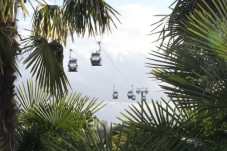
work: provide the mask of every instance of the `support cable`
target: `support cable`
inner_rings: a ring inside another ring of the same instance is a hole
[[[142,82],[138,76],[138,74],[134,74],[138,72],[133,71],[133,70],[128,61],[126,59],[125,61],[129,69],[134,76],[137,81],[141,86],[143,82]],[[122,51],[122,50],[119,45],[114,36],[112,35],[117,47],[118,47],[118,49]]]
[[[107,58],[114,67],[119,73],[121,76],[126,82],[127,83],[130,85],[130,82],[128,80],[122,73],[116,65],[112,62],[110,58],[106,53],[107,52],[104,52],[103,48],[102,50],[100,44],[101,42],[102,41],[97,41],[96,37],[95,40],[99,45],[99,51],[101,51],[101,49]]]
[[[124,80],[130,85],[130,82],[128,80],[119,69],[111,60],[110,58],[102,48],[102,50],[103,52],[110,62],[119,73]]]

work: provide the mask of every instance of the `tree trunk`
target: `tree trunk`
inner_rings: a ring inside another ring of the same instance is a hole
[[[0,27],[2,31],[1,36],[2,38],[4,34],[4,38],[0,40],[1,40],[0,49],[0,65],[2,70],[0,72],[0,138],[2,142],[3,140],[3,146],[0,146],[0,150],[7,151],[15,151],[16,147],[15,131],[17,120],[17,108],[16,103],[14,99],[15,92],[14,91],[14,84],[16,77],[15,75],[16,71],[16,59],[15,59],[17,51],[19,50],[19,46],[17,40],[16,42],[15,38],[17,34],[16,19],[17,18],[13,17],[8,21],[4,23],[0,17]],[[17,10],[16,8],[18,7],[15,7],[15,14]]]
[[[0,135],[2,138],[4,142],[3,151],[14,151],[16,143],[15,142],[15,138],[16,118],[16,105],[14,99],[14,85],[15,77],[14,72],[15,74],[15,69],[14,69],[8,65],[5,65],[3,69],[4,69],[4,74],[0,76],[0,120]]]

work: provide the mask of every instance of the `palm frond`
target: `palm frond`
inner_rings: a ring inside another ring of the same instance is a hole
[[[226,24],[227,22],[227,10],[226,6],[227,2],[223,0],[219,0],[215,1],[211,1],[215,8],[211,8],[208,3],[204,1],[205,6],[204,7],[200,6],[200,8],[196,10],[194,14],[189,15],[189,22],[185,23],[185,25],[188,30],[190,34],[187,37],[189,42],[195,44],[199,47],[203,48],[207,48],[205,50],[209,52],[210,54],[217,55],[222,58],[222,59],[227,60],[226,55],[226,50],[227,46],[225,41],[227,40]],[[194,38],[197,37],[199,38]]]
[[[86,96],[82,97],[80,93],[73,93],[69,96],[65,95],[60,98],[50,97],[51,95],[37,84],[32,83],[34,82],[29,81],[26,86],[23,84],[17,88],[17,97],[15,98],[19,106],[20,111],[18,124],[17,133],[19,140],[19,150],[34,150],[32,149],[43,150],[47,147],[46,142],[52,143],[62,148],[68,149],[71,148],[66,142],[70,140],[71,141],[75,141],[79,143],[78,136],[82,135],[84,130],[95,125],[96,121],[95,113],[99,110],[104,106],[101,101],[99,102],[95,99],[90,100],[90,98]],[[32,145],[25,145],[30,144]],[[66,141],[63,140],[66,139]]]
[[[26,0],[18,0],[18,3],[21,8],[21,9],[24,14],[25,15],[29,15],[29,13],[27,8],[24,3],[25,3]]]
[[[83,36],[87,31],[88,35],[91,35],[102,34],[106,32],[111,31],[111,25],[116,26],[115,22],[118,21],[117,15],[119,15],[119,13],[115,10],[103,0],[97,0],[93,1],[89,0],[65,0],[63,5],[64,19],[69,25],[70,31],[76,31],[77,34]],[[70,32],[72,36],[72,34],[74,33]]]
[[[9,22],[11,23],[15,21],[14,19],[16,18],[16,10],[15,12],[17,5],[17,1],[5,0],[3,1],[1,1],[0,4],[0,15],[1,21],[0,19],[1,24],[4,23]]]
[[[33,109],[35,105],[45,103],[43,102],[48,102],[50,99],[50,94],[46,93],[43,89],[37,86],[37,84],[34,84],[32,80],[28,80],[26,85],[23,83],[20,85],[16,87],[16,100],[18,105],[21,112],[22,113],[27,113],[32,107]]]
[[[58,42],[62,41],[66,45],[66,39],[69,34],[73,38],[75,33],[84,36],[87,31],[89,36],[93,36],[98,34],[102,34],[106,32],[111,31],[111,26],[117,27],[115,23],[117,20],[119,23],[119,19],[117,18],[118,12],[115,10],[103,0],[98,0],[94,1],[86,0],[81,1],[79,0],[73,1],[75,0],[65,0],[63,4],[63,9],[59,6],[55,5],[49,5],[45,3],[39,3],[40,5],[36,10],[33,16],[32,22],[33,22],[32,30],[34,31],[34,36],[41,36],[50,38],[52,40],[58,40]]]
[[[124,110],[126,111],[128,115],[127,115],[123,113],[121,114],[128,120],[124,120],[120,119],[122,122],[130,124],[137,123],[142,123],[148,126],[155,127],[162,126],[171,128],[181,123],[182,123],[188,119],[190,115],[186,112],[184,113],[182,109],[176,107],[176,106],[173,102],[171,106],[170,104],[172,103],[167,102],[164,100],[162,100],[162,103],[160,103],[153,101],[150,103],[148,103],[145,101],[144,100],[143,105],[139,103],[138,102],[138,106],[132,105],[133,106],[129,106],[130,110]]]
[[[89,127],[85,128],[81,134],[75,131],[72,132],[73,137],[79,139],[76,141],[70,141],[68,136],[63,136],[61,137],[64,144],[71,147],[69,148],[73,151],[82,151],[80,150],[89,151],[106,151],[106,150],[110,151],[115,150],[114,147],[115,147],[112,140],[113,134],[112,132],[113,130],[111,126],[110,129],[108,129],[103,125],[102,124],[97,127]],[[48,147],[52,149],[56,149],[60,150],[65,151],[64,147],[54,144],[52,140],[50,140],[44,139]]]
[[[27,64],[26,68],[30,68],[31,70],[32,75],[36,77],[36,79],[40,85],[40,86],[44,88],[45,91],[50,91],[51,94],[56,95],[61,95],[68,92],[68,87],[66,86],[70,86],[69,82],[63,68],[63,46],[56,41],[53,41],[49,43],[45,38],[35,37],[34,38],[33,36],[26,39],[24,39],[24,49],[26,49],[25,53],[30,52],[29,56],[23,62]]]
[[[85,125],[93,121],[94,115],[97,111],[96,109],[98,109],[102,108],[101,104],[99,103],[97,104],[96,100],[91,100],[90,102],[88,97],[84,97],[82,98],[80,94],[73,94],[68,97],[64,97],[56,102],[54,101],[50,101],[49,104],[40,105],[35,107],[35,111],[37,115],[38,116],[46,122],[50,123],[57,129],[78,129],[82,127],[86,127],[90,125]]]
[[[209,149],[209,147],[205,146],[197,146],[193,143],[186,139],[180,137],[176,135],[169,133],[156,133],[152,131],[145,131],[139,130],[136,128],[131,128],[131,132],[130,130],[127,135],[127,139],[125,143],[120,150],[125,151],[137,150],[146,151],[150,150],[155,151],[161,151],[159,150],[166,151],[192,151],[190,150],[197,151],[208,151]]]
[[[221,143],[215,140],[206,141],[204,138],[207,133],[206,129],[207,127],[203,124],[207,123],[207,119],[203,117],[204,121],[202,121],[198,115],[198,111],[193,106],[190,108],[182,108],[173,102],[175,101],[167,102],[162,99],[162,103],[152,101],[149,105],[145,100],[143,107],[142,104],[137,104],[140,106],[135,106],[130,107],[130,110],[126,110],[127,114],[122,114],[126,120],[121,119],[124,125],[122,125],[123,129],[123,135],[127,138],[124,142],[123,148],[130,148],[129,150],[167,150],[173,150],[171,151],[180,150],[185,151],[196,150],[200,151],[201,150],[212,150],[219,147],[223,142]]]
[[[68,35],[68,28],[67,23],[63,21],[63,15],[60,6],[54,5],[47,5],[49,4],[39,2],[40,6],[36,9],[32,19],[32,31],[34,31],[33,34],[35,36],[47,37],[49,40],[49,37],[52,41],[55,40],[62,41],[65,43],[66,43],[66,39]]]
[[[226,73],[225,48],[226,47],[224,42],[226,30],[225,29],[225,17],[224,13],[226,12],[224,5],[225,6],[226,1],[221,1],[210,2],[203,2],[203,5],[196,4],[197,8],[187,17],[187,22],[182,20],[182,26],[184,34],[182,42],[178,44],[173,44],[169,47],[163,45],[161,49],[164,53],[158,52],[152,52],[150,60],[155,63],[148,63],[148,67],[154,67],[153,74],[160,80],[167,83],[160,86],[166,90],[170,97],[182,104],[189,106],[192,104],[198,106],[198,102],[202,108],[206,108],[215,107],[220,108],[220,104],[218,102],[222,103],[222,108],[226,107],[226,103],[220,100],[225,97]],[[154,56],[160,59],[152,59]],[[178,101],[180,97],[183,101]]]
[[[187,122],[183,122],[183,127],[187,132],[187,136],[189,139],[202,141],[202,144],[208,144],[208,150],[212,149],[212,145],[221,150],[218,146],[225,146],[226,142],[224,129],[227,129],[223,122],[226,118],[226,81],[226,71],[227,67],[226,56],[226,47],[224,42],[226,38],[226,15],[227,17],[226,1],[222,0],[213,1],[178,1],[168,22],[169,22],[168,26],[162,32],[162,37],[169,36],[174,41],[169,41],[161,44],[159,52],[151,52],[151,63],[148,63],[148,67],[154,68],[152,74],[159,80],[163,82],[161,86],[170,97],[172,101],[176,103],[177,108],[181,108],[183,111],[193,109],[193,116]],[[181,9],[185,6],[185,10]]]
[[[175,0],[170,6],[170,7],[172,11],[171,13],[167,15],[162,15],[165,16],[159,20],[156,24],[152,24],[152,25],[154,28],[155,29],[160,25],[158,24],[162,24],[163,28],[161,28],[161,30],[152,30],[152,34],[159,34],[159,36],[158,40],[161,40],[161,44],[158,46],[161,47],[166,44],[168,48],[173,47],[171,46],[177,45],[182,42],[182,38],[183,40],[185,35],[184,36],[185,31],[184,24],[185,22],[189,22],[189,18],[187,17],[192,13],[193,15],[194,11],[200,7],[202,7],[206,6],[205,1],[203,0],[183,0],[185,1],[179,0]],[[216,12],[218,11],[212,1],[206,1],[207,4]],[[168,49],[168,53],[170,53],[172,49]]]

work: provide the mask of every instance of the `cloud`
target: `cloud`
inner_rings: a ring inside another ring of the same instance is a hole
[[[114,29],[111,35],[108,35],[103,38],[105,43],[111,44],[110,45],[110,47],[106,48],[106,51],[115,59],[119,59],[119,56],[127,56],[131,54],[147,55],[148,50],[155,48],[153,44],[151,43],[158,37],[147,36],[149,35],[152,28],[150,25],[158,20],[153,15],[158,13],[152,7],[142,6],[144,5],[139,5],[133,4],[135,5],[126,5],[118,7],[115,9],[122,15],[118,18],[121,20],[121,24],[118,25],[118,29],[116,30]]]

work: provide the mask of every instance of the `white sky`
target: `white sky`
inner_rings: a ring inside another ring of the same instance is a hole
[[[74,43],[71,42],[69,37],[67,48],[65,48],[64,57],[64,67],[72,87],[72,91],[77,91],[92,98],[94,97],[101,101],[105,101],[108,105],[97,114],[100,119],[110,122],[117,122],[116,116],[120,117],[120,112],[124,112],[123,110],[134,101],[127,99],[127,91],[131,90],[131,85],[134,85],[134,89],[143,87],[148,88],[147,100],[156,99],[160,100],[160,97],[163,97],[163,94],[157,83],[158,82],[148,78],[152,75],[146,74],[152,69],[145,67],[145,62],[150,62],[145,58],[150,57],[148,54],[150,50],[155,49],[155,44],[151,43],[158,37],[148,35],[152,29],[151,24],[156,22],[159,18],[153,16],[159,14],[167,14],[171,11],[167,8],[174,0],[108,0],[106,1],[122,15],[119,18],[122,24],[117,24],[118,28],[116,29],[112,28],[112,33],[102,37],[90,38],[76,38]],[[98,49],[97,41],[102,41],[102,62],[103,66],[99,67],[92,67],[89,60],[90,54]],[[68,72],[67,65],[69,58],[69,48],[73,49],[72,57],[78,58],[78,72]],[[21,33],[25,33],[24,27],[29,27],[29,17],[25,20],[27,21],[19,22],[18,26]],[[113,85],[116,85],[115,90],[119,91],[119,100],[113,100],[112,97]],[[30,78],[29,71],[23,71],[23,75],[22,79]],[[136,101],[140,101],[140,95],[136,94]],[[51,1],[55,3],[55,0]]]

